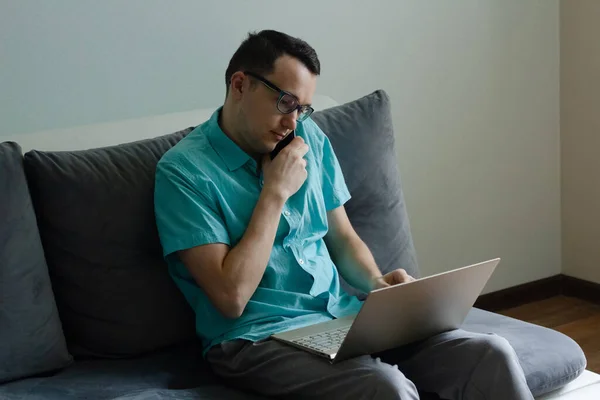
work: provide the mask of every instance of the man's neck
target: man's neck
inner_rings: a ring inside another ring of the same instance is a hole
[[[233,107],[225,101],[225,103],[221,110],[218,120],[219,125],[222,131],[239,147],[245,152],[255,159],[260,165],[260,156],[253,153],[243,146],[243,142],[240,130],[236,128],[234,112]]]
[[[222,131],[233,141],[239,146],[238,140],[236,135],[236,131],[234,121],[234,117],[230,106],[226,102],[221,110],[218,120],[219,125]]]

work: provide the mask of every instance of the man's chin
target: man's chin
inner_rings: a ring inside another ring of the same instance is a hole
[[[257,153],[261,155],[268,154],[274,151],[278,143],[278,141],[274,140],[269,140],[267,139],[260,142],[260,148],[257,148]]]
[[[277,143],[265,143],[263,147],[264,151],[263,150],[263,154],[268,154],[275,150]]]

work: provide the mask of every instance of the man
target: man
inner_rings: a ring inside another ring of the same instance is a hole
[[[223,107],[164,155],[157,167],[155,197],[157,226],[171,275],[197,315],[196,329],[204,347],[204,355],[215,372],[235,387],[267,395],[290,398],[353,399],[419,399],[418,390],[434,392],[447,399],[532,399],[516,355],[506,340],[494,335],[473,334],[459,330],[438,335],[423,342],[373,356],[362,356],[333,365],[319,357],[269,339],[271,334],[357,313],[362,303],[342,290],[338,273],[356,288],[366,291],[413,280],[402,268],[381,276],[371,252],[352,228],[343,205],[350,197],[330,141],[309,117],[320,64],[314,49],[303,41],[272,30],[249,35],[234,54],[226,71],[227,94]],[[297,136],[272,160],[269,154],[293,130]]]

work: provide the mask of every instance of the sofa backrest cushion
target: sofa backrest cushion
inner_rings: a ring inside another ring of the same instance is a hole
[[[53,294],[42,245],[23,167],[23,161],[20,147],[16,143],[6,142],[0,144],[0,383],[66,367],[72,362],[72,357],[68,352]]]
[[[329,138],[340,163],[348,187],[352,197],[345,206],[349,218],[355,230],[371,251],[382,273],[386,273],[397,268],[403,268],[410,274],[416,277],[420,275],[399,173],[395,145],[395,137],[392,122],[390,99],[384,90],[378,90],[357,100],[332,108],[314,113],[312,117]],[[359,294],[344,283],[345,289],[354,294]]]
[[[193,316],[168,274],[166,265],[163,261],[153,213],[153,194],[155,166],[162,155],[188,132],[191,128],[177,133],[156,138],[112,147],[70,152],[27,152],[24,159],[57,301],[69,347],[73,355],[126,356],[142,353],[187,339],[194,333]],[[397,167],[389,99],[385,91],[377,91],[353,102],[314,113],[312,117],[329,137],[339,160],[352,196],[346,206],[349,217],[358,233],[370,248],[383,273],[402,267],[415,276],[419,274]],[[344,283],[345,289],[354,294],[362,295]]]
[[[170,278],[162,256],[153,211],[153,193],[155,169],[160,156],[192,130],[189,129],[152,139],[104,148],[76,151],[52,152],[30,151],[25,154],[24,162],[58,307],[69,349],[74,356],[123,357],[140,354],[194,338],[194,318],[191,310]]]

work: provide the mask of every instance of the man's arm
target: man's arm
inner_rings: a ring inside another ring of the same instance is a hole
[[[181,251],[178,253],[181,260],[190,272],[194,279],[218,310],[228,318],[236,318],[241,315],[248,301],[256,289],[263,275],[270,256],[281,213],[285,199],[269,191],[263,191],[260,196],[251,218],[250,222],[241,240],[232,248],[222,243],[208,244]]]
[[[296,137],[272,162],[267,154],[263,160],[264,185],[248,226],[241,240],[231,249],[227,245],[219,243],[203,245],[178,252],[180,259],[217,309],[224,315],[230,318],[237,318],[242,314],[249,300],[256,290],[265,271],[272,249],[283,206],[286,200],[300,188],[307,176],[305,155],[309,149],[301,137]]]
[[[397,269],[383,276],[378,268],[371,252],[353,228],[346,213],[344,206],[340,206],[328,212],[327,215],[329,230],[324,239],[334,262],[343,278],[352,286],[366,293],[374,289],[380,288],[413,280],[403,269]]]

